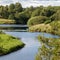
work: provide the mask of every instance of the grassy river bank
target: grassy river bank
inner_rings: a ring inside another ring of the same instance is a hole
[[[4,33],[0,32],[0,55],[4,55],[12,52],[22,48],[22,46],[23,48],[25,44],[20,40],[17,38]]]

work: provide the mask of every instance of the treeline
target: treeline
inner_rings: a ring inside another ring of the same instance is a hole
[[[55,20],[60,20],[60,6],[48,6],[48,7],[39,6],[39,7],[33,7],[32,5],[31,7],[23,8],[22,5],[18,2],[14,4],[13,3],[9,5],[3,6],[2,5],[0,6],[0,18],[4,18],[4,19],[11,19],[16,21],[16,23],[19,23],[19,24],[27,24],[27,21],[28,21],[28,24],[34,25],[34,23],[36,23],[37,21],[34,21],[36,19],[36,20],[39,20],[38,22],[42,23],[45,22],[45,23],[48,23]],[[30,20],[33,19],[33,23],[29,22],[28,20]],[[38,17],[38,16],[41,16],[41,17]],[[32,18],[30,19],[30,18]],[[45,18],[45,19],[44,18]],[[40,19],[40,20],[39,19]]]
[[[60,6],[51,6],[45,7],[41,6],[39,7],[38,7],[32,12],[31,17],[28,22],[28,26],[37,25],[37,24],[46,23],[44,24],[51,23],[53,21],[59,21],[60,19]]]
[[[31,14],[34,9],[33,7],[27,8],[23,8],[21,4],[18,2],[14,4],[13,3],[9,5],[3,6],[1,4],[0,9],[0,18],[9,19],[17,21],[16,22],[16,23],[25,24],[26,24],[28,20],[31,16]]]

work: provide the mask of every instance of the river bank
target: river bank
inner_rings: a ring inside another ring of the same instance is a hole
[[[37,25],[33,25],[33,26],[29,27],[29,29],[28,29],[29,32],[45,32],[46,33],[54,34],[54,35],[60,35],[60,25],[59,25],[60,24],[59,22],[58,23],[56,22],[54,24],[52,23],[51,24],[37,24]],[[59,23],[59,24],[58,23]],[[58,25],[57,24],[58,24]]]
[[[7,55],[5,55],[1,57],[0,56],[0,60],[9,60],[7,59],[12,60],[21,60],[19,59],[24,60],[35,60],[36,55],[37,55],[38,52],[39,54],[39,49],[41,46],[40,42],[38,41],[37,36],[39,35],[43,36],[43,33],[45,37],[58,38],[59,38],[59,36],[46,33],[40,32],[41,33],[37,32],[32,32],[34,33],[30,32],[14,32],[16,31],[8,32],[6,31],[5,33],[11,36],[14,36],[18,38],[21,38],[21,40],[24,44],[25,43],[24,49],[23,47],[22,49]]]
[[[20,40],[17,38],[4,33],[0,33],[0,55],[5,55],[12,52],[22,48],[22,46],[23,48],[25,44]]]
[[[36,60],[45,60],[43,59],[50,60],[60,60],[60,37],[58,38],[48,38],[43,36],[39,36],[37,37],[41,44],[41,48],[40,46],[38,53],[36,57]]]

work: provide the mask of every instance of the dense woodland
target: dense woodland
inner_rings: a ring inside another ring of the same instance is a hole
[[[11,20],[15,20],[16,21],[16,23],[19,23],[19,24],[27,24],[27,21],[30,19],[30,20],[33,19],[33,21],[32,22],[28,22],[28,24],[34,25],[34,24],[38,24],[38,23],[48,23],[54,21],[54,20],[57,21],[57,20],[60,20],[60,6],[48,6],[49,7],[39,6],[39,7],[33,7],[32,5],[31,7],[26,7],[26,8],[23,8],[22,5],[18,2],[14,4],[13,3],[9,5],[3,6],[2,5],[0,6],[0,18],[4,18],[4,19],[11,19]],[[32,18],[30,19],[30,18]],[[37,21],[36,21],[37,20]],[[34,22],[34,23],[33,23]]]

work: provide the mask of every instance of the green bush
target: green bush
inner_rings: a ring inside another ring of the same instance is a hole
[[[43,23],[48,20],[49,20],[47,17],[43,16],[35,16],[37,17],[33,17],[28,20],[27,25],[30,26],[39,24]]]
[[[55,21],[60,20],[60,10],[57,11],[57,12],[50,17],[52,21],[57,20]]]

